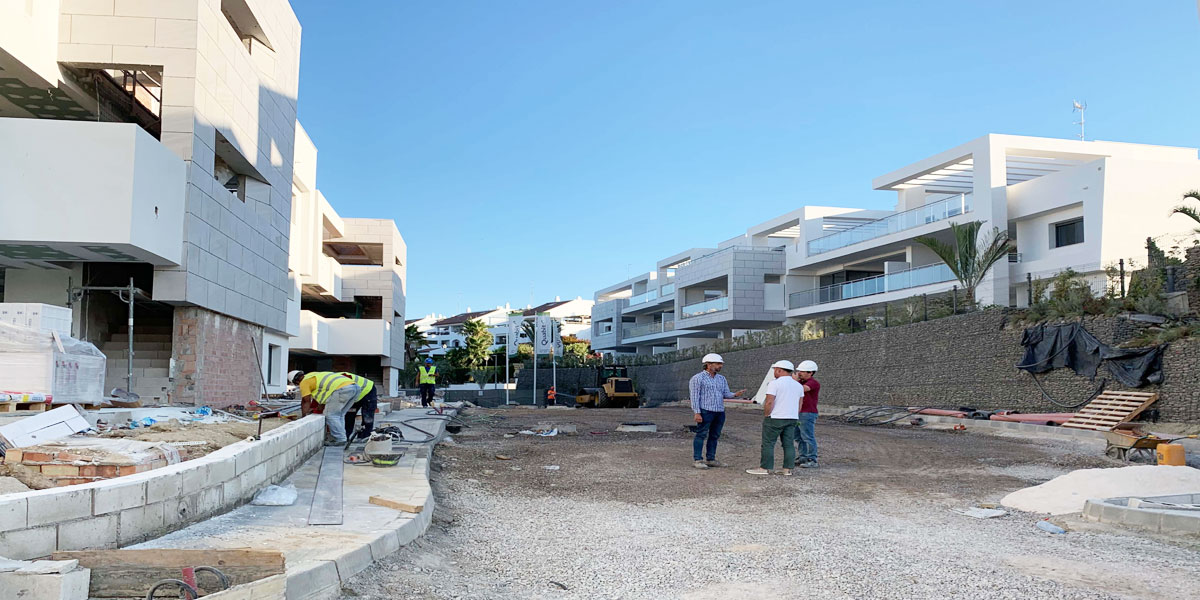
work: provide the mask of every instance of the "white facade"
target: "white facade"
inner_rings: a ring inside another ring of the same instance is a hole
[[[429,343],[424,353],[433,356],[442,356],[454,348],[464,346],[466,341],[462,326],[466,321],[475,320],[481,321],[488,327],[493,339],[489,350],[494,352],[510,344],[508,327],[509,315],[513,313],[521,313],[523,320],[531,321],[538,315],[546,315],[558,322],[560,336],[573,336],[582,340],[589,340],[591,335],[591,313],[595,302],[577,297],[571,300],[558,299],[536,306],[513,309],[508,305],[488,310],[462,313],[448,318],[436,318],[430,317],[409,322],[418,326],[418,331],[424,333]],[[533,343],[522,332],[514,343],[521,344]]]
[[[283,391],[279,364],[270,365],[270,355],[286,354],[287,337],[298,333],[298,319],[288,318],[293,289],[288,273],[292,168],[299,67],[300,26],[287,0],[172,0],[168,1],[0,0],[0,138],[5,139],[0,165],[0,266],[7,272],[6,294],[31,295],[33,290],[57,290],[45,302],[64,305],[66,282],[127,283],[130,276],[157,306],[199,308],[262,328],[262,369],[273,393]],[[169,339],[151,360],[145,386],[134,389],[145,397],[163,399],[173,381],[180,395],[203,382],[180,383],[179,373],[165,373],[172,349]],[[119,329],[108,329],[93,315],[76,314],[76,324],[102,344]],[[158,314],[142,312],[146,335],[170,337],[170,312]]]
[[[393,220],[384,219],[342,218],[318,189],[316,179],[317,149],[303,128],[297,123],[296,163],[292,188],[291,277],[296,283],[299,300],[294,306],[299,324],[298,336],[293,339],[288,367],[306,370],[346,370],[375,379],[391,397],[398,392],[399,372],[404,367],[404,321],[407,248]]]
[[[597,291],[593,320],[593,347],[609,353],[658,352],[704,342],[694,338],[695,331],[714,331],[724,337],[755,329],[951,289],[958,283],[945,265],[915,238],[928,234],[949,241],[951,222],[982,221],[982,236],[996,227],[1009,232],[1017,245],[1008,262],[994,266],[976,293],[982,304],[1025,306],[1028,279],[1048,278],[1070,267],[1087,278],[1099,292],[1104,292],[1106,268],[1131,259],[1144,266],[1145,239],[1185,235],[1191,227],[1186,219],[1171,218],[1171,209],[1200,178],[1197,149],[1108,142],[1064,140],[992,134],[985,136],[875,179],[874,189],[897,193],[894,211],[806,206],[749,228],[744,235],[723,242],[715,249],[693,249],[658,262],[657,270]]]

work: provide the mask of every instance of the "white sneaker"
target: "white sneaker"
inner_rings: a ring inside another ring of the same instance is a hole
[[[705,469],[709,468],[707,464],[703,461],[695,461],[693,467],[699,469]]]
[[[746,472],[753,475],[769,475],[770,471],[760,468],[753,468],[751,469],[747,469]]]

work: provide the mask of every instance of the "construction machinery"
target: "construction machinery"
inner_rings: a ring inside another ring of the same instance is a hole
[[[606,365],[596,367],[596,381],[595,386],[582,388],[576,396],[576,404],[581,407],[608,408],[637,408],[640,404],[640,398],[634,388],[632,380],[628,377],[627,366]]]

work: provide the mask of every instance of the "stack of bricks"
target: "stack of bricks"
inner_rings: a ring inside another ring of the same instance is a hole
[[[139,473],[167,466],[170,462],[163,450],[155,448],[136,456],[126,457],[115,456],[102,458],[92,455],[79,453],[79,449],[65,449],[48,446],[33,446],[24,448],[7,450],[4,463],[10,465],[19,464],[33,471],[40,473],[57,487],[86,483]]]

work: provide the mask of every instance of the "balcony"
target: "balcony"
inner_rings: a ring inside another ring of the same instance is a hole
[[[300,320],[300,335],[293,341],[292,348],[298,351],[317,354],[374,356],[391,356],[390,322],[384,319],[331,319],[323,317],[311,311],[301,311]]]
[[[794,293],[789,295],[789,309],[795,309],[906,289],[956,280],[955,276],[947,265],[941,263],[906,270]]]
[[[662,297],[666,297],[667,296],[675,293],[675,283],[670,283],[660,287],[659,291]]]
[[[700,316],[711,313],[728,310],[728,296],[723,296],[714,299],[694,304],[684,306],[682,309],[682,318],[688,318]]]
[[[959,194],[906,211],[901,212],[845,230],[811,240],[807,244],[808,256],[814,256],[852,245],[961,215],[971,210],[971,194]]]
[[[310,275],[302,275],[301,282],[307,287],[306,291],[324,296],[328,296],[335,300],[341,300],[343,275],[342,265],[330,256],[322,254],[317,257],[316,264],[316,272]]]
[[[46,262],[144,262],[159,266],[182,265],[183,234],[193,226],[194,217],[185,224],[186,166],[180,158],[135,124],[38,119],[0,118],[0,159],[0,266],[45,267]],[[196,228],[205,224],[195,219]]]
[[[630,296],[628,305],[632,306],[652,301],[658,298],[658,289],[653,289],[641,294]]]
[[[636,325],[625,328],[625,332],[624,336],[625,340],[660,333],[674,331],[675,327],[675,320],[667,320],[658,322]]]

